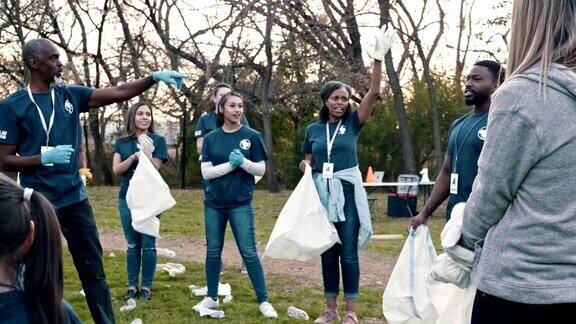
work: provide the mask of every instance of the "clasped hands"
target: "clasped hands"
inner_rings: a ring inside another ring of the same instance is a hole
[[[232,167],[235,168],[242,165],[244,162],[245,157],[244,156],[240,149],[236,149],[232,151],[229,156],[229,162]]]

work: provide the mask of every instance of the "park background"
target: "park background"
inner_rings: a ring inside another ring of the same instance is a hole
[[[400,40],[386,56],[381,100],[360,135],[358,149],[360,167],[364,175],[368,167],[385,172],[384,179],[394,181],[400,173],[415,173],[427,166],[433,181],[444,155],[448,128],[455,118],[469,111],[462,98],[465,75],[475,61],[489,58],[505,64],[511,5],[509,0],[172,0],[0,0],[0,98],[27,84],[21,60],[21,48],[25,41],[39,36],[49,39],[59,47],[64,64],[65,83],[99,87],[116,85],[166,69],[178,70],[191,76],[183,92],[163,85],[155,86],[138,98],[83,114],[81,119],[88,147],[87,158],[94,175],[94,184],[89,190],[106,252],[124,249],[116,208],[118,178],[111,173],[113,143],[122,130],[123,120],[129,106],[140,99],[153,103],[158,133],[165,136],[170,146],[170,160],[160,172],[171,187],[192,190],[174,190],[177,206],[165,214],[159,246],[196,250],[200,255],[178,258],[189,267],[184,277],[173,279],[164,274],[158,275],[153,301],[139,304],[134,313],[117,313],[121,323],[140,317],[146,322],[197,322],[191,306],[195,303],[186,288],[188,284],[203,284],[203,212],[200,174],[193,134],[198,117],[205,112],[212,85],[226,81],[246,97],[246,114],[251,126],[262,133],[270,157],[265,178],[259,184],[255,198],[258,239],[264,245],[280,210],[301,175],[296,166],[302,157],[300,149],[306,126],[316,119],[321,105],[318,92],[324,82],[336,79],[349,84],[353,89],[351,99],[356,106],[368,89],[370,60],[368,53],[378,27],[385,23],[397,31]],[[323,308],[318,264],[299,266],[280,264],[277,271],[265,260],[273,302],[281,315],[280,321],[289,321],[284,310],[290,304],[304,308],[315,317]],[[404,241],[374,241],[362,255],[366,268],[359,313],[364,321],[382,321],[380,300],[388,275]],[[226,309],[232,323],[259,321],[249,282],[234,272],[240,261],[229,258],[223,280],[228,280],[240,291],[234,303]],[[386,218],[385,193],[375,193],[377,199],[372,208],[376,235],[405,233],[406,220]],[[123,302],[121,297],[125,289],[124,253],[116,252],[117,257],[105,259],[116,312]],[[85,320],[89,318],[72,265],[67,257],[66,296]],[[436,243],[442,224],[440,207],[430,225]]]

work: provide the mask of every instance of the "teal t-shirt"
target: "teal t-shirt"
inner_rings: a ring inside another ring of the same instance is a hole
[[[480,113],[478,114],[470,113],[453,121],[449,132],[447,152],[451,160],[451,173],[458,173],[458,185],[457,194],[450,194],[446,210],[445,218],[448,220],[453,207],[456,203],[467,201],[471,192],[473,183],[478,171],[478,159],[483,147],[486,136],[488,113]]]
[[[211,162],[215,166],[229,161],[229,154],[235,149],[240,149],[246,158],[254,162],[258,162],[267,160],[267,156],[260,133],[246,126],[242,126],[240,129],[232,133],[227,133],[219,128],[205,136],[202,149],[202,162]],[[238,167],[231,172],[223,176],[214,179],[208,180],[204,187],[205,197],[205,206],[212,208],[232,208],[250,204],[252,200],[255,183],[255,177],[240,167]]]
[[[118,138],[115,143],[114,152],[119,154],[122,162],[127,159],[133,154],[139,151],[137,147],[138,142],[137,138],[131,137],[129,138]],[[148,133],[148,135],[153,141],[154,149],[152,156],[161,160],[164,162],[168,161],[168,155],[166,142],[163,136],[153,133]],[[122,175],[121,178],[119,194],[119,199],[125,199],[130,180],[131,179],[138,164],[137,160]]]
[[[87,198],[87,192],[78,173],[78,155],[80,144],[79,113],[89,111],[88,104],[94,89],[88,87],[71,85],[54,85],[55,101],[54,122],[50,132],[49,145],[53,146],[69,144],[76,150],[72,155],[69,164],[56,164],[50,167],[42,165],[20,172],[21,186],[31,188],[41,193],[54,205],[58,208],[64,207],[81,201]],[[40,154],[41,146],[46,145],[46,135],[36,107],[29,97],[25,87],[6,98],[0,105],[0,145],[15,145],[17,153],[21,156],[31,156]],[[48,126],[52,112],[52,101],[50,92],[32,95],[40,108]]]
[[[203,137],[212,131],[218,128],[217,125],[217,114],[213,111],[204,114],[200,116],[197,124],[195,134],[195,138]],[[241,124],[246,126],[250,126],[244,114],[241,119]]]
[[[357,140],[362,127],[359,120],[357,111],[355,109],[346,120],[342,120],[341,126],[339,128],[332,147],[330,162],[334,163],[334,172],[354,167],[358,165],[357,150]],[[314,158],[313,172],[322,172],[323,163],[327,161],[327,145],[326,122],[318,121],[308,126],[301,150],[303,154],[312,154]],[[338,122],[329,123],[329,135],[332,137],[337,126]]]

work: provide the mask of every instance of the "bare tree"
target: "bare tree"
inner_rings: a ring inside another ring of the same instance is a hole
[[[419,34],[422,30],[420,26],[415,21],[413,17],[413,12],[407,8],[403,0],[397,0],[397,2],[408,21],[409,25],[412,29],[412,33],[408,35],[409,39],[413,42],[418,56],[422,65],[423,74],[423,78],[426,83],[431,115],[431,121],[433,133],[435,164],[435,168],[439,168],[442,164],[443,159],[439,121],[438,105],[436,95],[436,89],[433,75],[431,69],[431,60],[438,45],[440,38],[444,32],[444,20],[445,14],[439,0],[434,0],[438,9],[438,30],[431,44],[426,52],[421,38]],[[423,0],[422,16],[426,7],[428,0]]]
[[[413,173],[417,172],[412,141],[412,137],[409,124],[406,115],[404,98],[398,75],[393,63],[391,50],[385,55],[385,66],[389,84],[393,94],[394,104],[394,109],[399,127],[401,144],[405,171],[409,173]],[[390,23],[390,4],[389,0],[380,0],[378,1],[381,13],[381,25],[387,25]]]
[[[267,14],[264,41],[266,57],[266,67],[262,76],[261,87],[262,101],[263,128],[264,132],[265,146],[268,153],[268,160],[266,161],[268,173],[267,174],[268,188],[270,192],[279,192],[280,188],[276,177],[273,150],[272,132],[270,110],[269,91],[273,68],[273,59],[271,33],[275,18],[275,7],[271,0],[267,0]]]
[[[464,10],[466,5],[468,1],[464,0],[460,0],[459,18],[458,31],[458,36],[456,46],[456,61],[454,73],[454,82],[458,84],[462,83],[462,75],[463,71],[469,51],[471,42],[472,34],[472,12],[475,4],[475,0],[472,0],[470,5],[468,9],[468,13],[467,18],[464,14]],[[467,28],[466,42],[462,45],[462,40],[464,32]]]

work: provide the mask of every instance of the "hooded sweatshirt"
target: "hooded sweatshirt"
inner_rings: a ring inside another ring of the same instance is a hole
[[[513,77],[501,86],[493,96],[487,130],[487,138],[478,162],[478,173],[465,209],[462,232],[462,244],[468,248],[475,248],[476,257],[471,277],[474,284],[483,292],[511,301],[530,304],[576,303],[576,72],[554,63],[550,68],[546,88],[541,90],[539,65]]]

